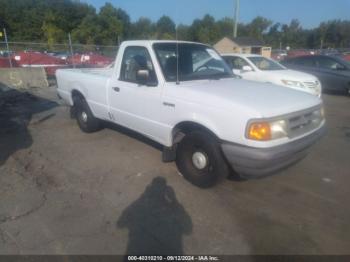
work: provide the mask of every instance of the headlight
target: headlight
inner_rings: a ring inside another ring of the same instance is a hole
[[[323,106],[320,110],[320,114],[322,119],[326,118],[325,117],[325,111]]]
[[[259,141],[266,141],[273,140],[286,137],[288,136],[287,125],[285,120],[278,120],[280,121],[264,122],[254,122],[249,124],[247,134],[248,139]]]
[[[282,83],[288,86],[295,87],[303,88],[305,87],[302,82],[298,81],[288,80],[282,80]]]

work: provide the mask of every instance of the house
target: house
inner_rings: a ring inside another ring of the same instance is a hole
[[[263,42],[260,40],[250,37],[239,37],[235,38],[225,37],[222,39],[214,45],[214,48],[220,53],[235,53],[256,54],[261,55],[267,57],[271,57],[271,47],[269,47],[265,46]]]

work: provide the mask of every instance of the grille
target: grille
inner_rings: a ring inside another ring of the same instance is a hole
[[[313,81],[311,82],[304,82],[304,85],[309,88],[313,88],[313,89],[317,88],[319,83],[317,81]]]
[[[319,109],[315,109],[308,111],[310,112],[305,112],[301,114],[293,116],[288,119],[288,134],[290,138],[292,138],[297,137],[316,129],[321,125],[324,119],[321,108],[317,108]]]

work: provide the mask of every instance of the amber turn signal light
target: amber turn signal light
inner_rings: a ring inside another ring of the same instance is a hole
[[[266,141],[271,140],[271,130],[270,125],[271,124],[262,122],[263,123],[254,123],[250,124],[248,132],[248,138],[253,140],[262,141]]]

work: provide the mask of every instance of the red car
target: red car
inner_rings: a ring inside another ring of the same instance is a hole
[[[65,68],[69,67],[64,60],[45,54],[39,52],[27,51],[21,51],[23,52],[18,52],[13,55],[13,58],[20,67],[42,67],[45,69],[48,76],[54,76],[57,69],[61,68]]]
[[[9,59],[9,58],[5,57],[0,57],[0,68],[10,68],[11,66]],[[11,59],[12,67],[16,67],[17,65],[16,61],[11,58],[10,59]]]
[[[83,54],[76,54],[72,56],[68,57],[67,61],[69,65],[74,65],[80,67],[95,67],[100,68],[105,67],[111,64],[114,60],[112,58],[97,54],[93,53],[87,53]]]
[[[288,58],[300,57],[301,56],[315,55],[315,52],[314,51],[306,50],[290,50],[292,51],[288,51]]]
[[[343,56],[343,60],[344,58],[345,60],[350,62],[350,54],[347,54]]]
[[[285,57],[287,57],[287,52],[283,50],[272,50],[271,57],[272,59],[276,61],[280,61],[284,60]]]

